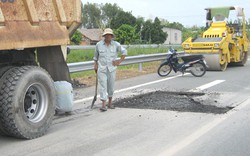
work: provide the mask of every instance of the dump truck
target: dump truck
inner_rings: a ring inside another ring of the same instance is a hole
[[[244,9],[240,7],[230,6],[231,7],[226,7],[206,8],[207,13],[206,20],[207,20],[206,24],[207,30],[202,33],[199,37],[194,38],[190,37],[181,44],[186,54],[203,54],[208,66],[208,70],[225,71],[229,63],[230,64],[244,66],[247,62],[249,42],[246,31],[246,22],[244,13]]]
[[[0,134],[20,138],[31,139],[39,137],[45,134],[52,122],[55,113],[56,99],[56,95],[54,81],[66,81],[71,82],[69,71],[66,61],[67,50],[66,46],[70,43],[70,38],[81,23],[81,11],[82,5],[80,0],[1,0],[0,3]]]

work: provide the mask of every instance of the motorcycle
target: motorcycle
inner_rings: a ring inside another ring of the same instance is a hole
[[[203,55],[195,55],[177,56],[177,51],[171,48],[170,48],[167,56],[165,60],[162,62],[158,68],[158,75],[164,77],[170,74],[171,71],[173,70],[175,73],[179,71],[180,72],[183,74],[187,72],[190,72],[193,76],[198,77],[202,77],[206,72],[207,67],[206,62]]]

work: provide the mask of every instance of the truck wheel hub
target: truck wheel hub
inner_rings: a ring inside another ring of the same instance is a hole
[[[47,105],[48,96],[46,93],[45,88],[40,84],[33,84],[28,88],[24,101],[24,112],[29,121],[36,123],[42,120],[46,114],[47,110],[48,104]]]

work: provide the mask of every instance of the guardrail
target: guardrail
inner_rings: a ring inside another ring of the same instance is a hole
[[[150,62],[164,60],[166,58],[167,54],[168,53],[159,53],[157,54],[140,55],[134,56],[127,56],[123,62],[120,64],[123,65],[138,64],[139,62],[139,69],[141,72],[142,68],[142,63],[146,62]],[[86,62],[69,63],[68,65],[70,73],[85,71],[92,70],[94,69],[94,61],[84,61]],[[184,54],[184,52],[182,51],[180,52],[177,53],[179,54]]]
[[[167,54],[168,53],[160,53],[156,54],[141,55],[133,56],[127,56],[126,59],[120,64],[123,65],[138,64],[139,62],[139,71],[142,71],[142,63],[147,62],[149,62],[163,60],[166,58]],[[94,61],[86,61],[84,62],[68,63],[68,65],[70,73],[85,71],[92,70],[94,69]],[[160,48],[179,47],[182,45],[176,44],[177,45],[154,44],[149,44],[151,45],[146,44],[144,45],[121,45],[124,47],[128,49],[129,48]],[[67,47],[71,50],[90,49],[94,49],[95,47],[95,45],[90,45],[86,46],[69,46]],[[182,53],[181,51],[180,53]]]
[[[139,45],[121,45],[125,48],[159,48],[163,47],[161,48],[177,47],[181,47],[181,45],[179,44],[173,44],[169,45],[163,44],[141,44]],[[76,45],[77,46],[72,45],[67,47],[71,50],[72,49],[78,50],[81,49],[95,49],[95,45],[86,45],[82,46]]]

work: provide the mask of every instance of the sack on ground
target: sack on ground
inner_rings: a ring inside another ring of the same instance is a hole
[[[70,83],[66,81],[57,81],[55,82],[54,82],[56,90],[57,99],[56,100],[56,110],[60,112],[68,112],[72,111],[73,107],[73,88],[71,84],[72,83]]]

